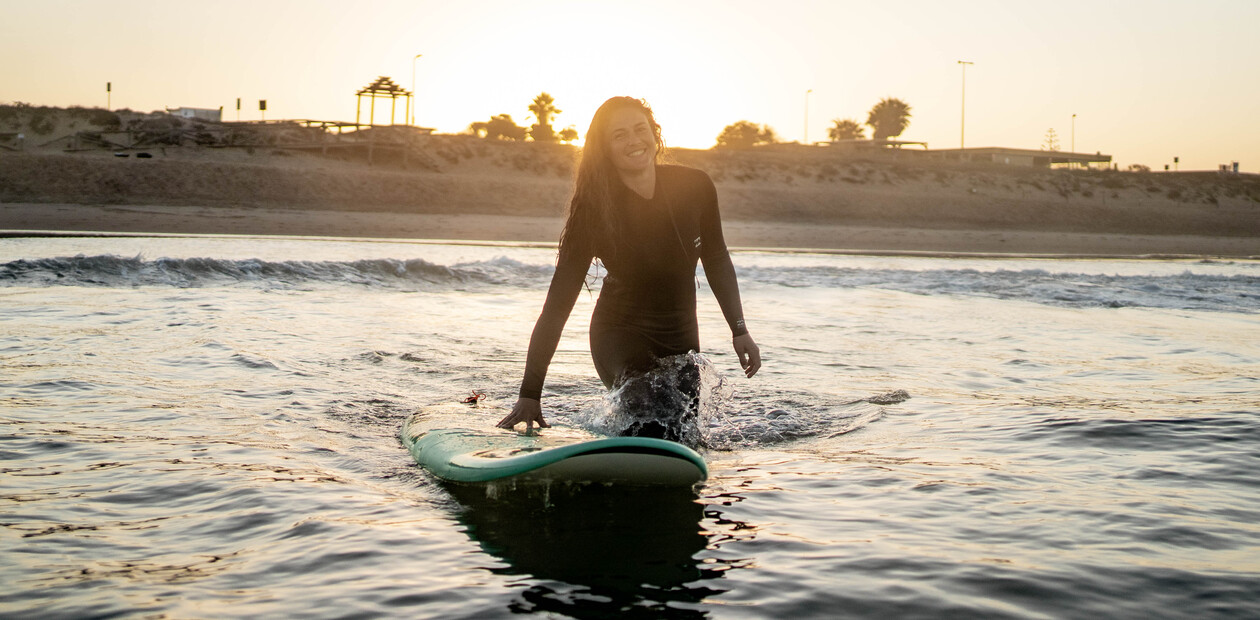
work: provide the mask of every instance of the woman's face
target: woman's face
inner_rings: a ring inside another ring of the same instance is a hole
[[[641,172],[653,165],[657,146],[654,131],[645,114],[640,110],[628,107],[623,107],[612,112],[608,124],[608,141],[606,145],[611,163],[620,172]]]

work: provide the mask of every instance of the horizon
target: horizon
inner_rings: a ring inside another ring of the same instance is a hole
[[[525,5],[501,1],[452,4],[383,0],[356,11],[343,0],[218,3],[208,14],[196,6],[129,0],[110,3],[52,0],[35,5],[1,0],[9,17],[0,28],[0,56],[31,60],[0,65],[0,103],[122,108],[144,111],[181,107],[223,109],[223,121],[236,120],[236,98],[243,100],[239,120],[259,120],[258,99],[268,100],[267,119],[355,120],[356,91],[383,75],[410,91],[415,73],[415,125],[461,134],[471,124],[505,113],[527,128],[532,120],[526,106],[542,91],[553,95],[561,112],[552,123],[557,130],[573,126],[583,138],[594,109],[609,96],[628,94],[650,101],[671,147],[708,149],[725,126],[743,120],[772,127],[784,142],[823,141],[834,119],[866,120],[866,114],[882,97],[896,97],[912,106],[910,125],[898,140],[927,142],[930,149],[956,149],[961,145],[963,66],[965,60],[966,146],[1040,149],[1052,128],[1062,151],[1109,154],[1121,169],[1140,163],[1160,172],[1178,156],[1180,170],[1213,170],[1237,160],[1243,172],[1260,172],[1260,123],[1248,106],[1260,93],[1243,60],[1260,56],[1260,44],[1246,30],[1260,15],[1260,3],[1222,0],[1188,6],[1172,2],[1067,3],[1050,8],[989,2],[909,3],[893,8],[844,3],[733,1],[602,3],[563,0]],[[406,124],[405,105],[399,104],[397,123]]]

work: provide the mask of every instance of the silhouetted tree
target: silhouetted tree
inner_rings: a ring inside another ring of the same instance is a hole
[[[1043,150],[1054,151],[1058,151],[1060,147],[1056,131],[1052,128],[1047,130],[1042,147]]]
[[[483,123],[478,121],[469,125],[468,132],[474,135],[491,139],[524,141],[527,131],[524,127],[517,126],[509,114],[500,114]]]
[[[577,131],[572,125],[559,132],[558,137],[561,142],[566,143],[570,143],[578,139],[579,135]]]
[[[832,127],[828,129],[828,134],[831,140],[835,141],[840,140],[857,140],[864,139],[864,128],[854,120],[846,119],[834,119]]]
[[[873,140],[884,140],[897,137],[902,134],[909,124],[911,108],[907,103],[895,98],[884,98],[869,111],[866,124],[873,128]]]
[[[531,127],[529,134],[534,141],[543,142],[555,142],[557,138],[551,124],[552,117],[562,112],[555,105],[554,98],[546,92],[541,92],[532,102],[528,108],[535,116],[538,122]]]
[[[563,112],[556,107],[554,98],[546,92],[541,92],[533,101],[529,107],[529,109],[535,116],[540,124],[550,126],[551,117]]]
[[[749,148],[759,144],[774,143],[779,139],[773,129],[766,125],[759,126],[749,121],[741,120],[724,128],[717,138],[717,147],[740,148]]]

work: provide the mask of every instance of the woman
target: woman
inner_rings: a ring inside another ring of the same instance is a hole
[[[514,410],[497,424],[506,429],[524,421],[527,430],[549,426],[542,415],[540,399],[546,371],[593,259],[600,259],[607,271],[590,325],[590,346],[596,369],[605,386],[611,389],[651,369],[658,359],[699,349],[694,276],[697,260],[703,262],[705,274],[732,332],[734,349],[748,378],[760,369],[760,353],[744,324],[736,276],[722,235],[715,188],[704,171],[657,163],[664,150],[659,126],[646,102],[628,97],[613,97],[598,108],[588,131],[564,230],[561,235],[557,267],[541,314],[531,336],[524,378]],[[631,434],[646,434],[673,438],[679,429],[631,430]]]

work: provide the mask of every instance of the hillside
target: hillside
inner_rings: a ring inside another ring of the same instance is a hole
[[[1260,179],[1252,175],[1224,176],[1213,173],[1165,173],[1038,169],[1006,166],[945,164],[910,151],[859,155],[823,147],[776,146],[742,151],[672,149],[672,161],[706,170],[717,184],[725,220],[934,229],[1044,231],[1163,235],[1260,237]],[[265,147],[225,148],[192,145],[162,146],[143,150],[152,157],[118,156],[103,148],[66,152],[53,134],[89,125],[86,113],[67,115],[58,117],[43,149],[28,140],[21,150],[0,150],[0,202],[105,205],[146,205],[325,210],[356,212],[507,215],[546,217],[561,216],[567,201],[576,150],[569,146],[493,141],[467,136],[429,135],[413,142],[405,165],[400,159],[378,158],[375,166],[357,157],[336,158]],[[0,130],[14,130],[13,119],[0,115]]]

